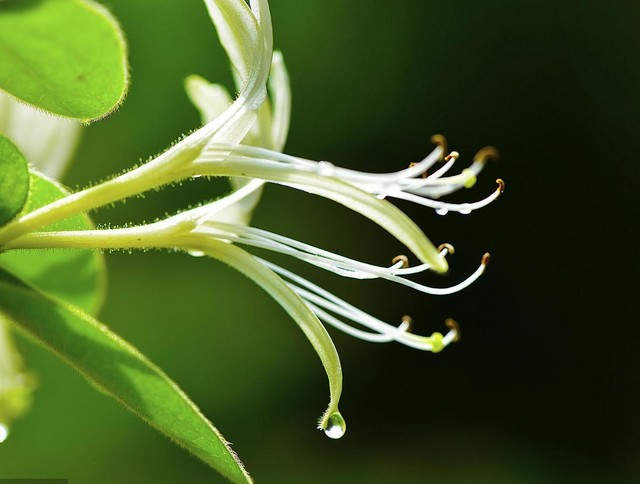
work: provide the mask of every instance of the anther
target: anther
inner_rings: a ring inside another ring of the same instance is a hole
[[[402,268],[408,268],[409,266],[409,261],[407,256],[403,255],[398,255],[392,259],[392,264],[394,265],[398,263],[398,262],[402,262]]]
[[[505,187],[505,182],[501,179],[500,178],[496,180],[496,182],[498,185],[498,189],[500,194],[504,193]]]
[[[448,252],[448,254],[452,255],[455,253],[455,249],[454,248],[451,244],[447,243],[444,243],[439,246],[438,247],[438,252],[441,252],[446,249]]]
[[[404,315],[401,320],[402,322],[406,327],[405,331],[410,333],[411,331],[412,333],[414,323],[413,319],[409,316],[408,315]]]
[[[448,147],[446,138],[442,135],[438,134],[433,134],[435,135],[431,136],[430,141],[438,146],[442,149],[442,155],[444,158],[444,154],[448,152],[447,145]]]
[[[451,151],[444,159],[446,161],[450,161],[452,158],[456,160],[458,159],[460,155],[459,152],[455,151]]]
[[[461,338],[461,332],[459,324],[453,319],[450,318],[446,319],[445,324],[450,330],[454,331],[454,335],[453,342],[458,342]]]
[[[490,260],[490,255],[488,252],[484,254],[481,261],[481,264],[486,267],[489,264]]]
[[[494,160],[498,160],[499,156],[498,150],[494,147],[490,146],[487,146],[480,149],[476,154],[473,161],[485,162],[490,159]]]

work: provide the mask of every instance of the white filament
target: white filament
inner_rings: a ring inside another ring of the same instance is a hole
[[[424,293],[434,295],[446,295],[455,293],[467,287],[480,277],[484,271],[485,266],[482,262],[474,273],[458,284],[443,288],[435,288],[407,279],[403,276],[419,273],[430,268],[430,264],[424,264],[411,268],[402,268],[400,262],[388,267],[377,266],[352,259],[276,234],[267,231],[246,226],[236,225],[211,221],[203,221],[197,232],[208,234],[218,239],[273,251],[294,257],[313,265],[342,276],[357,279],[385,279],[411,288]],[[446,249],[440,252],[440,258],[446,255]]]
[[[420,350],[431,351],[434,347],[429,337],[415,335],[408,332],[409,322],[404,322],[397,328],[364,312],[316,285],[297,275],[263,259],[258,259],[265,265],[285,279],[288,286],[302,298],[309,307],[321,320],[354,337],[367,341],[381,343],[395,341]],[[446,346],[455,340],[457,334],[456,330],[451,330],[442,338],[442,344]],[[334,314],[366,328],[371,331],[366,331],[352,326],[337,318]]]
[[[485,206],[494,201],[500,194],[499,189],[480,201],[469,203],[447,203],[434,200],[467,186],[481,171],[485,164],[484,160],[476,160],[457,175],[445,176],[453,166],[458,157],[453,156],[439,169],[426,177],[427,170],[440,160],[443,154],[442,148],[438,146],[424,159],[404,170],[388,173],[369,173],[338,167],[326,161],[317,162],[262,148],[242,145],[238,146],[216,143],[212,143],[195,163],[199,164],[214,163],[223,160],[230,162],[253,162],[265,167],[276,167],[287,166],[296,171],[304,171],[322,176],[333,177],[357,187],[380,198],[391,197],[408,201],[437,210],[464,213],[469,213]],[[292,184],[282,183],[291,186],[298,187]]]

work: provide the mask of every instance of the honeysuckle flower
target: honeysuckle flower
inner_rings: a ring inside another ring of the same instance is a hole
[[[0,248],[9,249],[72,247],[107,248],[168,248],[219,259],[247,275],[278,301],[305,333],[321,360],[329,379],[330,403],[319,424],[331,438],[339,438],[346,427],[337,407],[342,389],[342,373],[338,354],[322,322],[372,343],[395,341],[417,349],[437,352],[459,338],[459,328],[453,320],[447,320],[448,332],[422,336],[411,333],[411,318],[404,317],[397,326],[381,321],[309,281],[240,247],[265,249],[296,258],[339,275],[357,279],[385,279],[428,294],[450,294],[470,285],[483,273],[490,257],[486,253],[477,268],[468,278],[449,288],[430,287],[412,278],[427,270],[445,272],[448,268],[446,256],[454,250],[448,243],[435,247],[418,226],[388,199],[402,199],[431,208],[442,214],[451,211],[467,213],[493,202],[505,188],[501,179],[496,189],[484,199],[468,203],[449,203],[440,199],[461,188],[471,188],[488,159],[496,155],[494,148],[482,148],[469,166],[454,175],[449,174],[459,157],[457,152],[448,153],[445,139],[436,135],[434,150],[422,160],[402,170],[384,174],[365,173],[282,153],[288,130],[290,98],[288,80],[280,53],[273,53],[270,17],[266,0],[204,0],[221,41],[230,58],[239,92],[234,102],[224,89],[195,76],[187,79],[187,91],[201,113],[205,125],[146,164],[112,180],[71,195],[24,216],[0,230]],[[419,263],[411,267],[407,256],[397,256],[389,267],[351,259],[247,224],[265,183],[276,183],[330,199],[372,220],[405,245]],[[204,176],[231,177],[233,191],[225,197],[148,225],[120,229],[30,233],[35,229],[77,212],[86,211],[171,182]]]
[[[32,234],[18,239],[8,245],[22,248],[70,246],[116,248],[170,248],[220,259],[240,271],[259,284],[283,306],[302,329],[318,353],[329,377],[331,398],[329,408],[319,424],[331,437],[339,437],[344,431],[344,422],[337,409],[342,383],[341,369],[337,353],[320,320],[363,340],[375,342],[396,341],[416,349],[437,352],[459,338],[459,328],[453,320],[446,321],[449,331],[444,335],[438,331],[425,337],[410,332],[410,320],[406,318],[397,326],[386,323],[357,308],[322,288],[283,268],[240,249],[237,245],[266,249],[297,258],[318,267],[345,277],[360,279],[386,279],[425,293],[439,295],[457,292],[475,281],[484,271],[489,259],[488,253],[484,255],[478,268],[466,280],[447,288],[434,288],[408,278],[429,269],[440,270],[446,267],[445,256],[454,250],[449,244],[443,244],[436,250],[417,227],[401,212],[387,201],[371,193],[389,193],[387,177],[397,186],[415,179],[443,153],[442,142],[424,161],[396,174],[376,175],[346,170],[343,178],[355,180],[350,184],[334,176],[343,169],[333,167],[330,175],[321,172],[326,168],[320,163],[291,163],[261,159],[250,159],[243,172],[229,173],[250,178],[259,177],[221,199],[144,226],[107,230]],[[251,197],[264,180],[281,182],[337,201],[377,222],[409,247],[423,262],[408,268],[408,259],[403,256],[396,258],[390,266],[378,266],[352,259],[276,234],[246,225],[238,210],[245,197]],[[225,145],[225,163],[235,164],[236,152],[250,153],[257,148]],[[356,182],[373,180],[377,181],[370,194]],[[497,190],[478,206],[496,198],[504,186],[500,180]],[[478,158],[472,165],[477,171],[484,161]],[[446,185],[464,185],[464,181],[457,180]],[[430,260],[432,250],[437,255]],[[444,170],[437,170],[440,177]]]
[[[6,94],[0,91],[0,133],[11,139],[22,151],[30,162],[40,171],[53,178],[60,179],[66,170],[69,161],[77,145],[81,131],[81,124],[74,120],[59,118],[18,101]]]

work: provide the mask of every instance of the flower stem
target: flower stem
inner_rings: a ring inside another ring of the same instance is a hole
[[[112,203],[166,184],[175,180],[173,173],[176,165],[186,164],[194,160],[201,153],[201,145],[182,146],[181,149],[171,149],[150,162],[105,182],[65,197],[26,214],[1,228],[0,229],[0,247],[9,248],[8,242],[19,237],[73,215],[91,210]]]

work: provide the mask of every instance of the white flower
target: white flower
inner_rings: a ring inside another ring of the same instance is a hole
[[[230,57],[239,94],[233,103],[224,89],[193,76],[187,80],[187,91],[202,114],[205,125],[150,162],[112,180],[77,193],[34,212],[0,230],[0,242],[6,249],[48,247],[141,248],[170,248],[220,259],[255,281],[282,305],[304,332],[321,359],[329,379],[330,403],[319,424],[331,438],[339,438],[346,427],[337,407],[343,385],[339,356],[322,322],[372,343],[395,341],[417,349],[438,352],[460,336],[456,322],[447,320],[448,332],[423,336],[412,334],[410,317],[402,318],[398,325],[388,324],[355,307],[326,290],[277,265],[253,255],[238,246],[261,248],[284,254],[345,277],[360,279],[385,279],[427,294],[451,294],[468,286],[483,273],[490,257],[485,253],[477,269],[466,280],[447,288],[430,287],[412,278],[426,269],[444,273],[448,267],[445,257],[454,250],[448,243],[436,248],[417,225],[388,200],[401,199],[431,208],[442,214],[453,210],[465,214],[493,202],[505,188],[501,179],[496,190],[480,201],[456,204],[439,199],[464,187],[471,187],[488,159],[497,156],[493,148],[482,148],[469,166],[454,175],[449,174],[459,157],[457,152],[448,153],[444,137],[434,136],[435,149],[421,161],[399,171],[383,174],[366,173],[338,167],[326,161],[318,162],[282,153],[288,130],[290,107],[288,79],[280,53],[272,53],[272,35],[267,0],[205,0],[223,46]],[[411,267],[407,256],[397,256],[390,266],[375,265],[342,256],[247,224],[266,182],[281,184],[330,199],[372,220],[405,245],[420,263]],[[148,225],[118,229],[71,232],[28,232],[78,211],[85,211],[171,182],[202,176],[230,176],[234,190],[226,197]],[[432,170],[442,160],[445,164]]]
[[[51,177],[58,179],[62,177],[79,139],[82,127],[78,121],[56,117],[50,114],[36,109],[15,99],[0,91],[0,133],[11,139],[21,150],[27,159],[31,163],[40,171]]]

